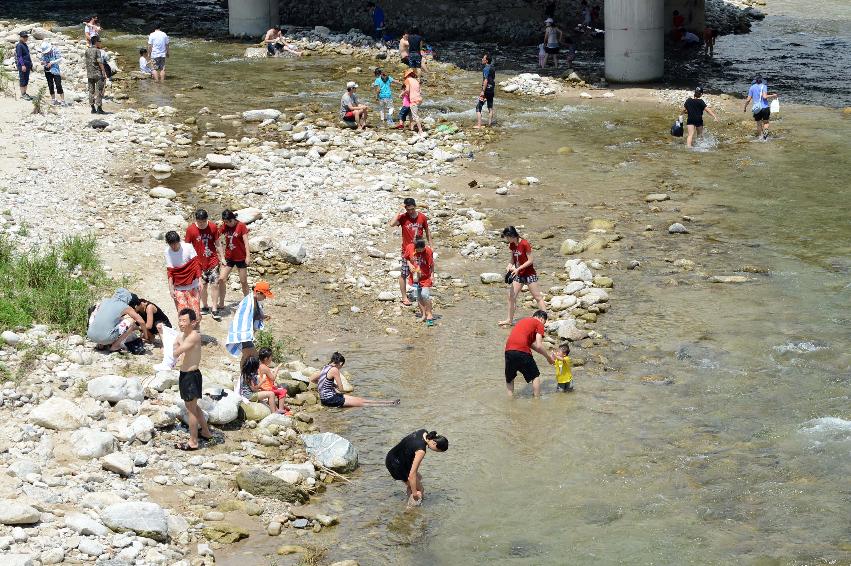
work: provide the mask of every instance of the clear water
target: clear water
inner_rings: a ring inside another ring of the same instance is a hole
[[[606,338],[599,347],[573,352],[588,363],[575,371],[577,392],[557,395],[548,381],[543,399],[505,399],[501,377],[504,331],[494,326],[504,309],[503,290],[492,288],[444,310],[439,328],[391,337],[359,335],[345,318],[307,349],[322,358],[335,348],[345,352],[361,394],[402,398],[402,409],[353,410],[326,417],[359,447],[362,465],[350,485],[337,485],[322,497],[322,504],[338,511],[343,524],[313,539],[329,547],[328,559],[358,558],[362,564],[849,564],[848,478],[851,473],[851,357],[849,353],[851,119],[832,108],[785,105],[770,143],[752,142],[739,113],[728,124],[710,128],[712,142],[692,153],[666,136],[671,112],[655,105],[612,100],[576,103],[498,99],[500,138],[446,185],[463,186],[469,178],[504,180],[527,174],[541,178],[542,184],[500,198],[482,189],[482,205],[496,225],[524,225],[537,249],[544,287],[551,285],[564,260],[556,255],[561,238],[584,236],[589,218],[613,219],[624,240],[590,256],[615,263],[603,270],[615,279],[611,308],[595,326]],[[352,61],[311,59],[242,61],[242,45],[180,40],[175,45],[166,86],[141,83],[132,94],[139,104],[170,104],[194,113],[203,105],[213,110],[209,130],[235,131],[215,116],[253,107],[334,109]],[[428,455],[423,468],[428,498],[422,509],[404,512],[402,489],[390,481],[383,466],[384,453],[404,434],[419,427],[436,428],[451,440],[449,453]],[[448,112],[453,119],[468,120],[477,76],[460,74],[444,85],[426,87],[427,113]],[[258,538],[229,549],[216,560],[223,564],[266,564],[279,540]],[[823,0],[820,32],[848,31],[847,3]],[[478,272],[498,269],[504,261],[466,263],[447,254],[445,268],[474,280]],[[732,274],[747,264],[769,269],[742,285],[712,284],[707,276]],[[113,36],[111,40],[134,63],[139,36]],[[651,213],[643,195],[667,189],[674,197]],[[668,236],[666,226],[691,216],[688,236]],[[684,257],[697,263],[694,271],[682,271],[670,262]],[[663,375],[670,385],[643,382],[648,375]],[[808,26],[800,10],[784,17]],[[546,228],[559,235],[550,241],[536,238]],[[559,146],[573,147],[571,156],[555,155]],[[625,266],[633,258],[642,266],[631,272]],[[819,82],[820,71],[800,83]]]

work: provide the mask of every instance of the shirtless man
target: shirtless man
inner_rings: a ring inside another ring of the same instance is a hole
[[[409,65],[409,48],[408,33],[406,30],[401,37],[400,40],[398,49],[401,62],[406,65]]]
[[[188,414],[189,442],[178,443],[175,447],[180,450],[191,451],[199,449],[199,429],[203,438],[209,440],[212,436],[203,414],[196,401],[202,397],[202,376],[199,368],[201,356],[201,336],[197,329],[198,321],[195,311],[189,308],[184,308],[179,312],[178,321],[179,328],[182,333],[176,339],[173,354],[175,360],[183,356],[180,366],[179,381],[180,398],[184,401]]]
[[[284,51],[291,53],[298,56],[301,56],[301,52],[289,45],[285,43],[280,24],[266,31],[263,42],[267,48],[267,55],[271,57],[276,55]]]

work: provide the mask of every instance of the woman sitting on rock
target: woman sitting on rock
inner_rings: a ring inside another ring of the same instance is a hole
[[[343,385],[340,370],[346,362],[344,356],[338,352],[334,352],[331,357],[330,362],[320,371],[311,376],[310,381],[317,384],[321,405],[328,407],[347,407],[380,406],[398,405],[401,400],[373,400],[342,394]]]
[[[502,233],[502,238],[508,243],[512,256],[507,268],[506,281],[509,285],[508,302],[508,318],[497,324],[504,326],[513,324],[517,298],[522,289],[523,285],[527,286],[533,297],[537,301],[539,310],[546,311],[546,305],[543,299],[534,265],[534,261],[531,244],[527,240],[522,239],[514,226],[507,226]]]
[[[445,452],[448,448],[448,440],[434,431],[429,432],[424,428],[411,433],[405,437],[393,448],[387,453],[385,464],[393,479],[405,482],[408,499],[408,507],[417,506],[421,504],[424,492],[421,475],[418,470],[426,454],[427,448],[437,452]]]

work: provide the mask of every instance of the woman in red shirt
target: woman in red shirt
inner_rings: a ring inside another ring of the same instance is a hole
[[[546,306],[539,286],[536,272],[534,268],[532,250],[531,246],[527,240],[522,239],[514,226],[509,226],[502,231],[502,238],[507,241],[513,257],[507,266],[506,281],[509,285],[508,304],[508,318],[497,324],[504,326],[513,324],[517,298],[525,284],[537,302],[539,310],[546,311]]]
[[[227,209],[222,212],[222,223],[218,228],[218,236],[224,240],[223,246],[224,254],[220,258],[221,270],[219,280],[219,293],[217,311],[224,309],[227,280],[233,268],[237,268],[243,296],[247,296],[249,292],[247,269],[251,263],[251,254],[248,235],[249,231],[245,224],[239,221],[233,211]]]

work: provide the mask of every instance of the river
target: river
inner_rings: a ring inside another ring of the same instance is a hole
[[[341,525],[314,538],[328,547],[327,559],[358,558],[362,564],[536,564],[849,564],[848,478],[851,474],[851,356],[849,352],[851,119],[835,108],[849,102],[847,75],[828,69],[846,64],[850,10],[842,0],[801,3],[777,0],[752,35],[721,38],[716,56],[734,59],[743,76],[760,67],[772,83],[792,101],[804,102],[814,88],[828,107],[784,104],[770,143],[753,142],[742,111],[726,112],[698,151],[690,152],[667,136],[672,108],[627,95],[592,102],[497,98],[500,137],[445,183],[457,189],[471,179],[490,181],[534,174],[542,183],[502,197],[480,188],[481,206],[496,223],[523,225],[536,249],[544,289],[554,285],[565,260],[557,254],[561,239],[583,237],[591,219],[609,219],[624,238],[607,249],[585,255],[599,259],[615,282],[610,308],[595,327],[604,336],[594,348],[575,347],[572,355],[587,362],[575,371],[576,393],[558,395],[549,379],[542,399],[505,397],[501,374],[504,331],[495,325],[504,310],[503,289],[485,288],[483,295],[442,310],[440,325],[428,332],[363,335],[352,321],[329,324],[326,336],[304,346],[312,358],[343,350],[361,394],[402,398],[402,408],[338,411],[324,418],[358,446],[362,461],[350,484],[337,484],[322,496],[323,504],[340,512]],[[315,58],[242,61],[240,45],[176,39],[166,87],[142,83],[133,94],[139,103],[211,108],[214,114],[251,108],[314,105],[334,109],[351,62]],[[407,432],[421,427],[433,428],[450,438],[447,454],[428,453],[423,469],[428,497],[422,509],[404,511],[401,487],[390,482],[383,465],[385,451]],[[457,76],[423,110],[467,121],[476,79],[473,73]],[[278,540],[251,539],[218,557],[219,564],[268,564]],[[480,271],[499,271],[506,259],[468,264],[448,251],[443,265],[475,282]],[[139,36],[113,35],[110,39],[132,63]],[[715,88],[746,88],[747,80],[720,73]],[[710,283],[709,276],[736,274],[752,279],[742,284]],[[651,209],[643,195],[665,191],[673,197]],[[677,220],[689,226],[688,235],[668,236],[666,227]],[[234,128],[213,118],[211,129]],[[574,154],[555,155],[560,146],[572,147]],[[793,47],[789,34],[801,37],[802,48]],[[558,235],[552,240],[537,237],[549,229]],[[625,268],[631,259],[642,262],[637,270]]]

